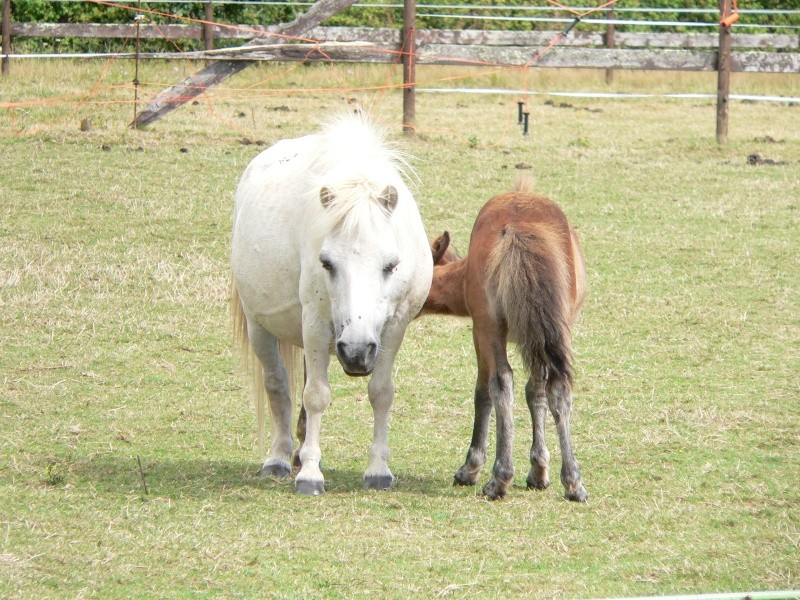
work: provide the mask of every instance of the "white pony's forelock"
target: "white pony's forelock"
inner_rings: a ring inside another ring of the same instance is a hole
[[[358,223],[365,223],[380,217],[388,217],[388,212],[378,203],[378,199],[387,185],[403,184],[404,179],[413,173],[409,156],[396,145],[389,141],[386,132],[373,123],[362,113],[347,113],[333,120],[319,134],[320,141],[311,162],[317,189],[328,188],[333,194],[334,199],[326,208],[313,233],[322,238],[340,223],[347,227],[358,227]]]
[[[339,164],[366,159],[380,160],[391,164],[404,179],[414,178],[416,175],[411,165],[411,157],[395,143],[390,140],[386,129],[370,119],[363,111],[343,113],[331,121],[322,129],[321,136],[325,140],[324,146],[328,148],[340,148],[344,151],[344,155],[335,153],[330,157],[335,163]]]

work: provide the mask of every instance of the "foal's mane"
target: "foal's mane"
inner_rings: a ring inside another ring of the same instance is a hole
[[[370,227],[382,218],[387,219],[390,215],[378,200],[387,185],[402,185],[403,179],[414,174],[407,155],[388,139],[386,132],[374,124],[363,113],[343,114],[328,124],[319,135],[319,142],[311,156],[311,170],[315,179],[315,189],[327,188],[333,192],[333,199],[326,207],[314,231],[320,238],[339,226],[346,229],[356,230],[362,227]]]

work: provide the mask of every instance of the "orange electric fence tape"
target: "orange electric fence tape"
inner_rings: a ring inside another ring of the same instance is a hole
[[[521,67],[527,75],[527,69],[539,60],[562,40],[567,37],[573,28],[585,17],[593,13],[606,8],[614,4],[619,0],[609,0],[604,3],[584,12],[580,12],[569,8],[554,0],[546,0],[551,4],[563,8],[575,16],[574,20],[563,31],[556,35],[552,41],[538,53],[531,58],[526,64]],[[518,116],[519,124],[523,126],[523,135],[527,135],[528,131],[528,118],[527,101],[528,93],[527,76],[523,86],[525,98],[518,100]]]
[[[730,27],[739,20],[738,4],[737,0],[733,0],[733,9],[731,14],[721,19],[720,24],[724,27]]]
[[[409,85],[420,85],[419,81],[409,84],[389,82],[395,75],[406,52],[382,48],[374,48],[373,52],[394,55],[384,85],[346,86],[343,76],[338,77],[340,85],[322,88],[258,89],[272,80],[280,77],[298,68],[298,64],[289,65],[284,72],[274,74],[244,88],[227,88],[215,90],[214,98],[240,98],[245,94],[259,97],[311,93],[378,92],[377,96],[371,100],[373,105],[380,102],[386,91],[403,89]],[[522,65],[513,65],[482,61],[452,59],[453,65],[489,67],[495,68],[477,73],[433,78],[423,84],[428,85],[444,82],[469,79],[506,72],[520,71],[525,72],[569,34],[572,29],[586,16],[615,4],[619,0],[609,0],[588,10],[582,11],[569,7],[556,0],[545,0],[550,4],[558,7],[573,15],[574,19],[564,31],[558,33],[549,43]],[[309,50],[309,56],[317,52],[332,64],[336,64],[322,49],[320,40],[277,33],[255,28],[199,19],[103,0],[86,0],[94,4],[126,9],[138,14],[145,14],[198,24],[206,24],[221,28],[246,32],[258,38],[273,36],[279,38],[304,43],[317,44],[315,48]],[[102,93],[130,87],[125,85],[112,85],[102,90],[99,83],[105,78],[112,56],[104,67],[103,72],[87,94],[12,102],[0,102],[0,107],[12,110],[19,107],[60,104],[75,105],[74,111],[85,105],[130,104],[133,100],[100,100],[95,98]],[[140,87],[163,87],[162,83],[140,82]],[[738,10],[734,1],[734,13],[730,18],[738,19]],[[215,118],[220,118],[213,106],[209,108]],[[173,45],[180,50],[173,40]]]

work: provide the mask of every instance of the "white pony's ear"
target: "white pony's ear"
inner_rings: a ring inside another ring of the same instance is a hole
[[[334,193],[330,189],[326,187],[322,187],[320,190],[320,200],[323,207],[327,208],[332,201],[333,201],[335,197]]]
[[[383,207],[391,214],[397,205],[399,196],[395,187],[389,184],[381,193],[378,200]]]

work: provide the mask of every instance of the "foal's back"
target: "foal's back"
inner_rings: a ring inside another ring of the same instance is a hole
[[[525,183],[518,183],[516,190],[493,197],[487,202],[479,213],[473,227],[467,259],[466,288],[468,298],[486,297],[491,290],[469,288],[483,285],[490,261],[503,261],[506,257],[504,249],[511,237],[524,238],[524,242],[532,253],[529,259],[541,262],[543,256],[558,257],[555,261],[550,261],[551,271],[549,278],[563,289],[566,303],[565,309],[569,326],[574,321],[584,300],[586,283],[584,255],[577,234],[558,205],[547,198],[530,192]],[[476,306],[471,308],[471,315],[475,316],[474,310],[481,310]],[[540,271],[543,265],[539,264]]]

